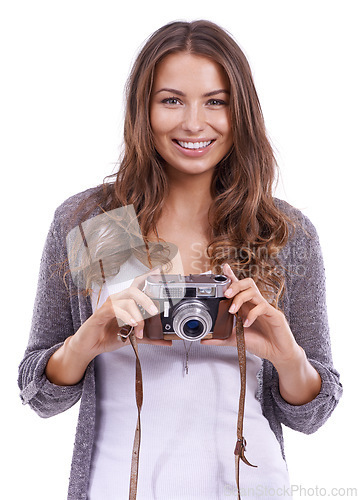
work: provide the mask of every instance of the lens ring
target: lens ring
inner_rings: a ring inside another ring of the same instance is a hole
[[[189,302],[182,302],[173,315],[173,328],[176,334],[181,338],[185,340],[194,341],[199,340],[209,333],[212,327],[212,319],[208,310],[204,304],[198,300],[194,300]],[[199,321],[203,327],[201,333],[198,329],[197,335],[193,336],[193,331],[188,335],[185,331],[185,325],[190,321]]]

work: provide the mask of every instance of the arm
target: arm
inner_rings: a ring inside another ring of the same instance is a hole
[[[302,405],[308,403],[314,399],[320,392],[322,383],[320,375],[308,360],[304,351],[297,343],[297,348],[290,359],[284,360],[276,360],[273,364],[277,371],[279,379],[279,390],[280,394],[285,401],[292,405]]]
[[[18,384],[21,390],[20,396],[24,404],[28,403],[41,417],[49,417],[68,409],[79,400],[82,390],[82,382],[68,387],[60,387],[50,382],[45,374],[45,368],[49,359],[63,344],[66,338],[73,335],[75,327],[80,323],[79,314],[79,300],[73,289],[68,290],[63,281],[63,271],[58,265],[66,260],[65,242],[61,235],[59,219],[61,215],[55,216],[48,234],[42,256],[33,316],[28,345],[19,368]]]
[[[302,216],[302,228],[298,228],[292,242],[289,247],[289,253],[286,257],[284,264],[287,268],[286,280],[287,292],[287,315],[290,328],[297,342],[301,347],[307,360],[319,375],[321,381],[319,393],[312,400],[297,406],[291,404],[282,384],[280,376],[280,366],[276,366],[273,372],[273,378],[270,384],[272,397],[276,407],[275,412],[282,423],[296,430],[307,433],[315,432],[329,417],[338,403],[342,393],[342,387],[339,380],[339,374],[333,367],[327,314],[324,265],[318,235],[313,225],[306,216]]]
[[[84,377],[94,358],[103,352],[111,351],[130,344],[129,338],[124,342],[117,342],[118,320],[123,324],[130,324],[134,326],[134,331],[140,342],[169,346],[172,341],[143,339],[144,320],[137,306],[141,305],[150,315],[158,312],[153,303],[140,289],[148,275],[159,271],[152,270],[135,278],[131,286],[109,297],[103,305],[93,313],[89,298],[85,298],[75,286],[72,279],[68,279],[67,287],[63,280],[63,269],[59,269],[59,263],[67,261],[67,252],[65,238],[62,233],[60,221],[68,217],[69,209],[62,211],[61,206],[56,213],[47,238],[41,262],[39,279],[29,343],[19,369],[18,381],[23,402],[29,404],[41,417],[49,417],[67,409],[77,402],[81,396]],[[88,374],[94,375],[93,369]]]
[[[225,295],[233,300],[229,311],[234,314],[238,312],[244,320],[246,349],[264,360],[265,367],[262,391],[264,396],[263,411],[269,413],[274,412],[276,418],[286,425],[303,432],[313,432],[325,422],[337,404],[342,392],[338,374],[333,368],[330,345],[325,297],[325,287],[324,270],[320,246],[316,232],[309,220],[297,211],[301,215],[303,228],[298,227],[295,236],[283,250],[281,257],[282,264],[287,272],[286,279],[287,293],[285,303],[285,314],[271,306],[262,296],[253,280],[249,278],[238,280],[227,264],[223,272],[233,280]],[[218,345],[236,345],[235,332],[226,340],[202,340],[200,343]]]
[[[223,271],[233,281],[225,293],[226,297],[234,297],[229,312],[238,313],[243,318],[245,331],[245,342],[247,350],[255,355],[271,362],[276,369],[279,376],[279,391],[282,398],[292,405],[302,405],[310,402],[320,393],[321,381],[320,375],[307,359],[304,351],[297,342],[283,313],[271,305],[262,295],[254,281],[250,278],[238,280],[230,267],[226,264]],[[227,342],[234,344],[235,340],[235,330]]]
[[[70,335],[60,347],[59,349],[54,352],[48,361],[45,369],[45,373],[48,380],[57,385],[62,386],[75,385],[79,383],[83,378],[89,363],[94,359],[93,356],[87,355],[79,355],[71,346],[71,342],[74,337]]]

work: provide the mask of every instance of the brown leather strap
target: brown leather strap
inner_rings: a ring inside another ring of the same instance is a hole
[[[129,500],[134,500],[136,499],[139,458],[140,445],[141,433],[140,414],[143,401],[143,395],[142,374],[141,367],[138,355],[137,341],[133,329],[129,337],[130,341],[135,353],[136,357],[136,379],[135,384],[136,402],[138,410],[138,415],[132,454],[132,458],[130,478],[130,483]]]
[[[240,500],[239,471],[240,459],[249,466],[256,467],[248,462],[244,454],[246,447],[246,441],[243,435],[243,427],[244,413],[246,389],[246,358],[245,343],[243,323],[240,317],[236,314],[236,333],[237,347],[239,362],[241,387],[240,388],[239,405],[237,425],[237,442],[234,450],[235,460],[236,481],[238,490],[238,499]]]
[[[256,467],[248,462],[244,454],[246,447],[246,441],[243,435],[243,424],[246,389],[246,356],[245,347],[244,330],[241,318],[237,314],[236,319],[236,331],[237,347],[239,362],[241,384],[240,391],[237,427],[237,442],[234,450],[235,460],[236,480],[238,491],[238,499],[240,500],[239,471],[240,459],[249,466]],[[142,374],[141,367],[138,355],[137,342],[133,329],[129,336],[130,341],[136,356],[136,380],[135,384],[136,400],[138,411],[137,427],[136,428],[132,454],[132,458],[130,478],[130,485],[129,500],[136,500],[139,460],[140,442],[141,436],[140,415],[143,399],[143,393]]]

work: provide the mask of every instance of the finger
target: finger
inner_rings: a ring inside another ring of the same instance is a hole
[[[158,310],[153,301],[143,292],[132,286],[116,294],[111,295],[112,300],[116,303],[122,299],[133,299],[137,304],[141,306],[152,316],[158,314]]]
[[[225,275],[230,278],[233,282],[239,281],[237,277],[236,276],[228,263],[225,263],[223,267],[224,275]]]
[[[148,276],[155,274],[159,274],[161,269],[161,267],[160,265],[155,267],[149,271],[143,274],[138,276],[135,278],[134,279],[131,285],[132,286],[142,289],[143,286]]]
[[[143,338],[144,330],[144,321],[140,321],[142,322],[138,322],[138,325],[134,327],[134,332],[137,338]]]
[[[136,322],[139,323],[143,322],[143,316],[136,303],[133,299],[124,299],[126,300],[121,300],[117,305],[121,308],[127,311]]]
[[[260,316],[269,312],[269,308],[272,307],[265,301],[259,304],[252,309],[251,310],[248,314],[243,324],[244,327],[246,328],[252,325],[256,319]]]
[[[144,324],[143,318],[135,302],[131,299],[118,301],[113,301],[113,295],[110,295],[103,306],[98,310],[97,315],[98,317],[100,314],[100,324],[104,324],[113,319],[120,326],[127,324],[131,326],[138,326],[143,328]]]
[[[225,292],[225,296],[229,298],[235,295],[241,291],[251,288],[255,290],[256,290],[257,293],[261,295],[256,285],[256,284],[252,278],[244,278],[244,279],[233,281],[230,286]]]
[[[235,296],[229,309],[230,313],[234,314],[241,308],[244,303],[249,302],[253,303],[253,304],[257,305],[264,301],[263,297],[252,288],[250,288],[241,292],[240,292]]]
[[[134,327],[138,325],[138,323],[136,319],[132,317],[132,316],[129,312],[118,305],[117,304],[113,304],[113,310],[117,320],[118,324],[120,327],[124,325],[129,325]]]

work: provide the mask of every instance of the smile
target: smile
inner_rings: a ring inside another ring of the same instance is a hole
[[[204,142],[187,142],[176,140],[175,140],[181,147],[186,149],[195,150],[203,149],[207,147],[212,143],[215,141],[211,140]]]

